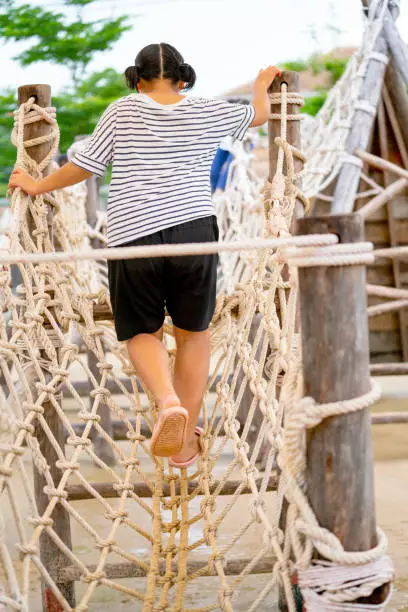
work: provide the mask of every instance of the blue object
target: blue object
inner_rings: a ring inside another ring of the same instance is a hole
[[[219,185],[219,182],[224,165],[231,153],[223,149],[219,148],[214,158],[213,163],[211,169],[210,177],[211,183],[211,190],[213,194]]]

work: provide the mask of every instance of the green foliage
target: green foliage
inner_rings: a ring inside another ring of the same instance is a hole
[[[4,90],[0,95],[0,183],[3,185],[0,191],[0,195],[4,197],[9,176],[15,162],[15,148],[11,143],[10,137],[13,124],[13,112],[16,108],[17,103],[15,95],[12,90]]]
[[[125,84],[123,76],[112,68],[108,68],[103,71],[97,72],[85,79],[73,90],[68,90],[52,98],[57,110],[57,114],[61,137],[60,144],[60,150],[65,152],[72,143],[76,135],[91,134],[99,118],[108,105],[119,97],[126,95],[130,93]]]
[[[327,55],[324,59],[324,67],[330,74],[331,85],[333,85],[340,79],[344,72],[348,63],[348,59],[343,59],[332,57],[334,56]]]
[[[296,60],[294,61],[290,61],[282,63],[280,66],[285,70],[300,72],[306,71],[308,68],[308,63],[302,60]]]
[[[72,79],[76,84],[90,62],[98,52],[108,51],[130,27],[127,23],[127,17],[123,16],[115,19],[101,19],[94,21],[86,21],[82,19],[79,9],[95,0],[66,0],[66,5],[76,6],[78,10],[75,20],[71,20],[64,14],[47,10],[35,5],[25,4],[17,6],[13,0],[0,0],[0,6],[6,9],[0,16],[0,40],[21,42],[26,40],[30,46],[14,57],[22,65],[27,65],[43,61],[51,62],[65,66],[70,70]]]
[[[306,98],[301,112],[314,116],[318,113],[321,108],[326,100],[327,96],[327,91],[320,91],[317,95],[310,97]]]

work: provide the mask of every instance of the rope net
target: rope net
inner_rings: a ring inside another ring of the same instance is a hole
[[[355,599],[392,580],[392,566],[385,554],[386,542],[380,531],[378,547],[363,553],[346,553],[335,536],[320,528],[304,495],[304,433],[326,416],[367,406],[376,396],[375,390],[355,403],[322,407],[301,398],[299,335],[296,326],[297,274],[281,248],[260,250],[231,264],[239,280],[232,291],[220,293],[211,329],[212,367],[202,414],[204,431],[203,452],[195,471],[173,470],[166,461],[151,455],[148,442],[158,410],[132,369],[125,347],[117,342],[109,312],[109,298],[94,264],[74,261],[17,263],[22,280],[14,292],[10,285],[10,266],[4,266],[0,276],[0,360],[1,374],[0,435],[0,585],[0,600],[9,610],[34,611],[40,609],[40,577],[45,601],[51,609],[74,610],[99,609],[102,602],[115,594],[131,608],[150,612],[162,610],[207,612],[238,609],[251,582],[250,573],[264,573],[262,586],[244,608],[253,612],[275,599],[278,586],[283,590],[290,612],[297,610],[291,581],[298,570],[308,609],[320,609],[347,610]],[[62,195],[29,197],[17,190],[12,199],[13,224],[8,237],[12,253],[45,253],[54,250],[47,224],[47,206],[54,208],[53,225],[57,242],[64,250],[89,249],[89,236],[78,199],[74,212],[63,210]],[[59,145],[55,109],[41,109],[31,100],[19,108],[13,135],[19,163],[39,178]],[[287,239],[299,190],[292,155],[301,155],[288,146],[282,131],[278,181],[264,190],[265,226],[269,236]],[[53,129],[41,142],[50,142],[50,152],[40,164],[33,162],[28,149],[39,141],[24,141],[24,125],[40,119],[49,122]],[[345,572],[346,578],[332,582],[323,593],[315,576],[321,566],[310,565],[315,549],[324,556],[329,568]],[[164,340],[172,357],[175,350],[171,324],[166,322]],[[65,231],[67,215],[73,215],[79,232]],[[212,577],[217,587],[203,591],[202,577]],[[282,95],[282,124],[286,124],[286,91]],[[230,235],[237,235],[238,217]],[[277,195],[276,184],[284,187]],[[287,174],[282,173],[285,158]]]

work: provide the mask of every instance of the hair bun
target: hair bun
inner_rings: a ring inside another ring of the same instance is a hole
[[[129,88],[137,90],[138,83],[140,78],[140,69],[138,66],[132,65],[126,69],[125,74],[126,81]]]
[[[192,68],[189,64],[182,62],[179,67],[180,77],[181,80],[187,83],[190,83],[193,77],[194,72]]]

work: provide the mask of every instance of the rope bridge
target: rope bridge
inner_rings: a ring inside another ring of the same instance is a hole
[[[302,156],[285,141],[288,94],[283,86],[282,95],[273,102],[281,105],[282,134],[278,142],[281,152],[276,179],[264,191],[265,226],[269,234],[257,242],[237,243],[231,249],[249,248],[248,271],[232,293],[220,295],[211,329],[212,369],[202,413],[203,452],[195,472],[175,471],[166,461],[151,455],[148,442],[158,410],[132,369],[125,347],[117,342],[111,321],[96,318],[97,306],[110,304],[106,291],[97,291],[97,271],[89,261],[108,255],[90,251],[85,234],[79,244],[73,236],[56,232],[57,246],[76,254],[56,253],[48,228],[47,207],[54,209],[53,226],[61,227],[59,195],[30,198],[17,189],[12,197],[13,223],[10,233],[10,253],[2,256],[0,339],[1,394],[0,427],[0,582],[4,584],[0,601],[12,610],[38,610],[33,587],[41,577],[43,609],[84,611],[98,605],[102,590],[117,592],[145,611],[233,611],[254,572],[266,574],[264,584],[248,605],[248,611],[256,611],[279,586],[291,612],[297,610],[292,580],[297,573],[306,607],[311,610],[380,610],[386,607],[388,596],[380,605],[353,603],[392,581],[392,564],[386,553],[386,539],[378,530],[378,543],[366,552],[346,552],[337,536],[320,526],[305,494],[305,433],[329,416],[362,411],[379,396],[376,387],[352,401],[321,404],[301,396],[302,383],[297,310],[298,284],[297,267],[304,256],[310,265],[321,266],[319,248],[336,249],[334,235],[289,237],[296,200],[302,198],[294,161]],[[59,145],[55,110],[38,106],[31,97],[17,112],[13,140],[17,145],[17,162],[39,178]],[[41,139],[51,144],[48,156],[36,161],[29,153],[40,141],[24,140],[24,128],[37,121],[52,126]],[[105,406],[123,425],[126,440],[122,445],[101,426],[100,411]],[[357,265],[371,254],[352,244],[346,253],[341,244],[338,265]],[[192,604],[192,593],[206,575],[217,580],[217,593]],[[116,464],[108,466],[93,449],[95,437],[102,438],[111,450]],[[15,262],[23,280],[15,293],[10,286],[10,265]],[[74,339],[79,336],[98,367],[92,371]],[[175,349],[170,322],[166,321],[164,341],[172,357]],[[78,378],[86,379],[90,396],[80,395],[75,384]],[[199,248],[190,245],[170,248],[173,255]],[[256,442],[251,448],[247,442],[256,419]],[[92,501],[92,513],[81,510],[81,500]],[[89,478],[92,464],[98,468],[98,483]],[[123,578],[143,578],[142,586]],[[225,243],[205,248],[226,249]],[[245,409],[244,423],[237,417]],[[136,250],[121,255],[138,256]],[[262,457],[263,471],[257,468]]]

